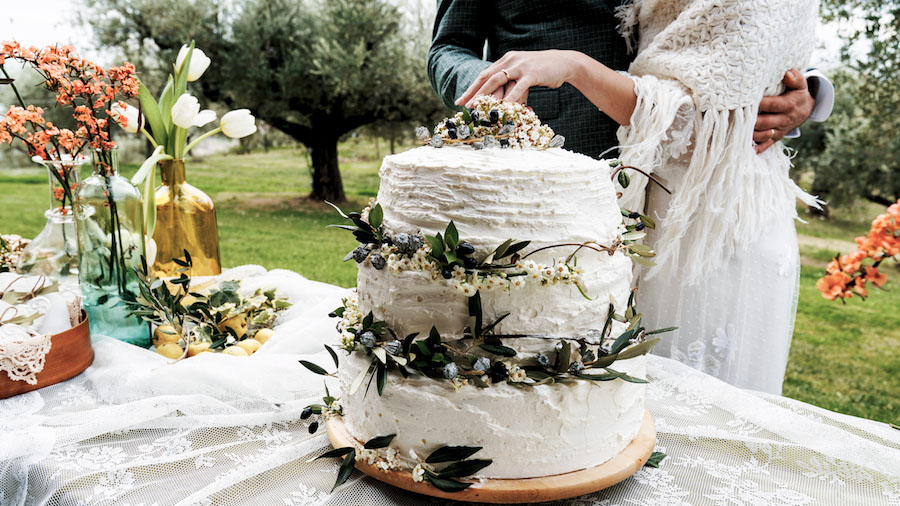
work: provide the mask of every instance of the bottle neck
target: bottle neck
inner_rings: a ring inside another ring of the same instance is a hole
[[[160,162],[160,171],[162,184],[168,186],[184,184],[186,180],[185,177],[185,173],[184,160],[165,160]]]
[[[100,176],[118,176],[118,154],[116,149],[106,151],[95,150],[93,154],[93,174]]]

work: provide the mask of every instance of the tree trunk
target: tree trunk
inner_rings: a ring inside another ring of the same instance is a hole
[[[338,137],[317,137],[310,142],[309,146],[313,169],[311,198],[319,200],[325,200],[336,203],[342,202],[346,199],[339,170],[337,149]]]

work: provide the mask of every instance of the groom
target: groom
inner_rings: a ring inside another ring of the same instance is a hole
[[[509,51],[543,50],[552,48],[580,51],[615,70],[626,70],[632,58],[627,51],[626,42],[617,31],[618,20],[613,11],[623,0],[556,0],[538,1],[516,0],[438,0],[432,45],[428,54],[428,73],[432,86],[448,107],[455,108],[454,102],[475,80],[481,71]],[[565,84],[558,89],[535,87],[528,94],[527,105],[531,106],[540,119],[566,138],[566,148],[595,158],[617,144],[616,133],[618,126],[614,121],[595,107],[573,86]],[[787,90],[782,96],[763,98],[754,136],[758,153],[766,149],[809,118],[815,104],[807,88],[807,82],[798,71],[790,71],[784,80]],[[492,92],[501,99],[514,83],[508,83]]]

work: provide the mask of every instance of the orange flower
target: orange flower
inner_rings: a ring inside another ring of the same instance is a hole
[[[865,276],[866,280],[880,287],[884,286],[887,280],[886,274],[882,273],[876,268],[872,266],[867,266]]]
[[[830,274],[818,280],[816,286],[818,290],[822,293],[823,297],[829,300],[834,300],[838,298],[852,298],[852,293],[846,288],[851,279],[846,273],[838,272],[839,273]]]
[[[853,290],[862,297],[867,297],[869,292],[866,287],[866,278],[862,277],[855,278]]]

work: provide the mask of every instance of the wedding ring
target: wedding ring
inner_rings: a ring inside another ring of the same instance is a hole
[[[512,80],[507,70],[505,69],[501,69],[501,71],[506,77],[508,82]]]
[[[776,129],[772,128],[774,129],[771,129],[770,138],[772,140],[774,140],[776,135]]]

